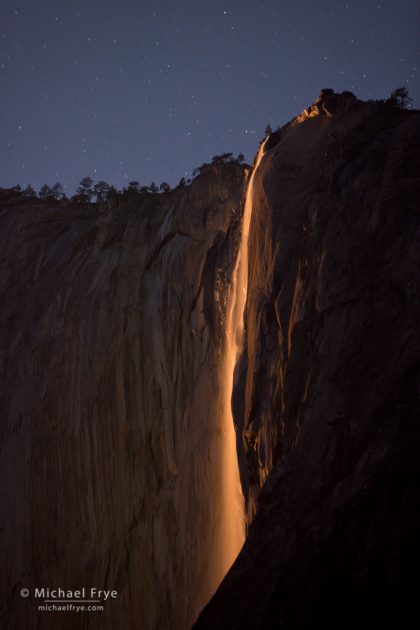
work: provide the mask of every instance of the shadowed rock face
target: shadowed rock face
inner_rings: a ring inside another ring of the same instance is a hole
[[[334,95],[327,92],[309,109],[270,138],[255,181],[254,206],[250,232],[250,271],[247,308],[247,351],[242,364],[243,375],[235,392],[236,409],[243,413],[237,420],[243,428],[246,467],[242,468],[250,526],[248,538],[238,559],[196,624],[197,630],[299,629],[408,628],[410,617],[420,623],[418,608],[420,547],[418,542],[420,500],[419,349],[419,282],[418,213],[420,205],[420,114],[392,111],[381,105],[357,101],[352,94]]]
[[[1,392],[1,627],[10,630],[103,629],[186,630],[216,587],[212,570],[217,542],[218,507],[220,450],[219,376],[226,293],[238,241],[238,220],[245,175],[240,165],[210,165],[190,186],[160,197],[154,207],[105,209],[28,204],[0,198]],[[212,630],[406,628],[420,591],[418,530],[420,525],[418,393],[419,253],[415,246],[419,204],[419,116],[324,90],[315,104],[269,138],[256,179],[250,239],[246,342],[233,399],[240,446],[241,477],[246,496],[249,536],[238,559],[194,627]],[[36,613],[37,601],[18,596],[22,587],[118,589],[118,600],[106,603],[104,614]]]
[[[1,211],[1,443],[0,476],[2,544],[1,580],[3,601],[1,627],[7,629],[108,628],[187,629],[217,586],[209,580],[217,519],[217,507],[209,500],[216,492],[219,444],[217,405],[223,289],[234,252],[227,235],[233,216],[239,216],[244,177],[242,166],[211,166],[188,187],[161,197],[155,208],[98,210],[76,207],[32,206],[3,200]],[[34,597],[24,600],[19,596],[20,588],[83,588],[118,589],[118,600],[106,603],[104,614],[37,613]]]

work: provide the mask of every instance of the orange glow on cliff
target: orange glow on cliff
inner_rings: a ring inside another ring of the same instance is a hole
[[[217,584],[221,581],[235,560],[245,540],[245,521],[244,500],[240,480],[236,442],[236,437],[231,404],[235,366],[242,352],[244,336],[244,311],[247,297],[248,275],[248,243],[253,201],[254,178],[264,153],[265,141],[261,146],[248,182],[243,218],[241,238],[238,254],[227,297],[225,339],[221,377],[222,381],[222,445],[221,468],[222,477],[221,484],[221,510],[219,528],[219,551],[215,569],[217,573]]]

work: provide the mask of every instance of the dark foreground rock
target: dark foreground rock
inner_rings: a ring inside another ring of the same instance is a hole
[[[236,390],[237,409],[243,408],[244,447],[247,466],[242,473],[248,501],[249,536],[239,558],[193,628],[200,630],[312,629],[411,628],[419,626],[420,507],[419,308],[420,113],[399,111],[380,104],[359,102],[349,92],[339,96],[326,92],[315,105],[270,138],[256,180],[250,243],[250,273],[247,314],[246,384]]]

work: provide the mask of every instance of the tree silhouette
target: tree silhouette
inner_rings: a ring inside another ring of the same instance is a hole
[[[60,200],[64,198],[65,196],[63,187],[61,183],[57,182],[50,190],[50,195],[48,196],[56,200]]]
[[[195,168],[192,173],[193,178],[202,173],[202,172],[205,168],[209,166],[209,163],[205,162],[200,166]]]
[[[182,177],[179,182],[178,187],[185,187],[186,183],[185,177]]]
[[[266,128],[265,129],[265,136],[267,136],[273,133],[272,128],[270,124],[267,124]]]
[[[23,195],[26,197],[33,198],[37,197],[37,195],[36,191],[33,186],[29,184],[26,187],[23,191]]]
[[[399,109],[407,109],[411,107],[412,101],[411,97],[409,96],[408,89],[403,86],[394,90],[391,94],[389,100],[393,106]]]
[[[159,190],[155,182],[152,182],[149,187],[149,191],[153,194],[159,193],[158,192]]]
[[[118,192],[115,186],[111,185],[108,190],[106,194],[106,196],[107,200],[114,199],[118,196]]]
[[[39,197],[44,200],[51,197],[51,187],[46,184],[44,184],[39,191]]]
[[[161,192],[163,193],[167,193],[170,192],[171,188],[169,184],[166,182],[162,182],[159,187]]]
[[[139,181],[135,180],[128,182],[127,192],[131,194],[138,194],[140,190],[140,185]]]
[[[221,163],[228,163],[233,161],[233,154],[231,153],[224,153],[217,155],[213,156],[212,160],[212,164]]]
[[[245,157],[243,153],[239,153],[236,159],[237,159],[237,162],[241,164],[242,163],[245,161]]]
[[[103,202],[107,197],[110,189],[110,187],[108,183],[102,180],[96,183],[93,189],[94,196],[95,194],[96,196],[96,202],[99,203]]]
[[[79,200],[86,202],[90,202],[91,198],[94,193],[93,188],[93,180],[89,177],[84,177],[80,182],[79,186],[76,191],[76,195],[81,199]]]

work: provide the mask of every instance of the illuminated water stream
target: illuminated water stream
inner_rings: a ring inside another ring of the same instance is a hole
[[[236,443],[236,437],[231,404],[235,366],[242,352],[244,332],[244,311],[247,297],[248,275],[248,244],[254,192],[254,179],[264,153],[265,141],[261,146],[248,182],[239,250],[227,298],[226,317],[226,332],[222,373],[222,382],[223,386],[222,397],[223,414],[222,423],[222,454],[221,469],[222,473],[221,510],[219,537],[219,552],[215,568],[218,584],[222,580],[236,558],[245,540],[245,522],[244,501],[240,481]]]

